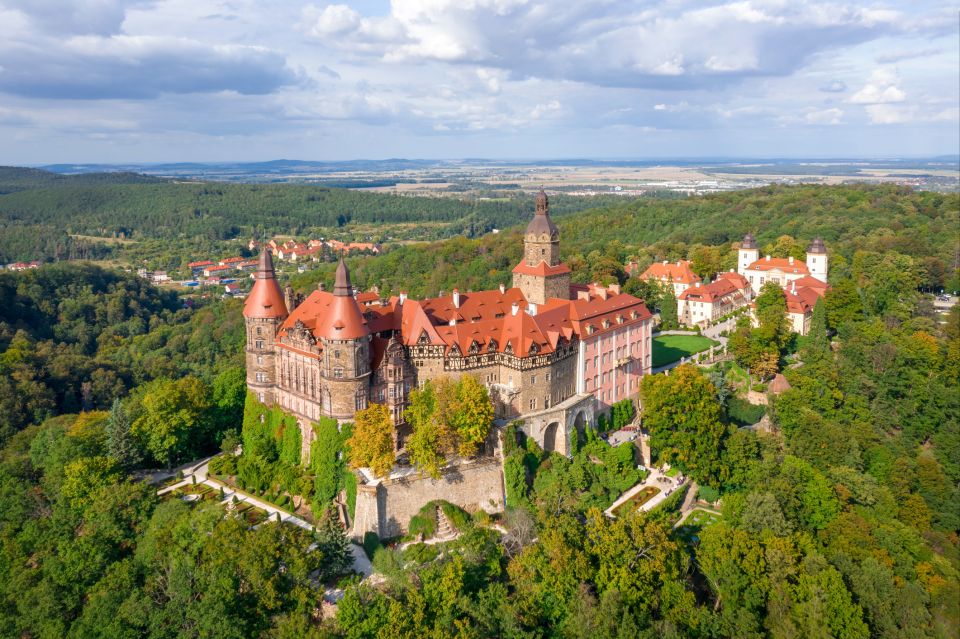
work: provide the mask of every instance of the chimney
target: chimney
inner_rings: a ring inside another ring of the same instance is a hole
[[[511,315],[513,316],[517,315],[517,314],[519,310],[519,305],[517,302],[513,302],[511,306]]]
[[[766,255],[765,259],[769,262],[771,260],[771,256],[770,255]]]
[[[621,289],[619,284],[612,284],[608,287],[610,291],[610,292],[615,295],[619,295],[621,293]]]
[[[665,265],[667,265],[669,263],[668,260],[663,260],[662,264]]]
[[[403,305],[407,298],[407,294],[404,290],[399,293],[399,305]]]
[[[325,284],[323,281],[319,281],[321,282],[318,282],[318,287],[317,287],[319,291],[325,291]]]
[[[699,281],[695,283],[695,287],[698,288],[701,286],[701,281],[700,283]]]
[[[792,291],[791,289],[792,294],[796,295],[796,280],[792,281]]]
[[[499,286],[500,293],[503,294],[505,293],[505,286],[502,282]]]
[[[681,262],[679,259],[677,262],[677,266],[679,267],[681,266]]]
[[[460,295],[459,290],[455,288],[452,293],[453,304],[455,308],[460,308]]]
[[[537,306],[534,302],[529,302],[528,305],[527,310],[528,314],[532,316],[536,316],[537,312]]]
[[[729,270],[730,273],[734,273],[735,271],[736,270],[732,268],[730,269]]]
[[[788,259],[788,263],[791,265],[795,264],[794,263],[794,257],[792,256],[791,255]]]
[[[438,297],[444,297],[445,293],[442,289],[439,292]]]
[[[457,322],[456,318],[451,318],[448,323],[450,327],[451,326],[456,326]]]

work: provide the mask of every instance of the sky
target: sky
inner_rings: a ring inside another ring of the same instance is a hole
[[[435,158],[914,157],[960,153],[960,2],[913,0],[851,3],[805,0],[404,0],[333,3],[275,0],[0,0],[0,163],[228,161]]]

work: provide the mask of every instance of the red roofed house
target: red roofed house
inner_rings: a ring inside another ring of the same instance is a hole
[[[691,286],[701,282],[701,278],[694,273],[691,268],[691,261],[681,260],[674,263],[665,260],[651,265],[638,277],[643,280],[654,280],[666,284],[672,284],[676,298]]]
[[[714,281],[703,286],[700,282],[682,292],[677,298],[679,323],[690,326],[700,325],[704,327],[726,315],[750,303],[752,292],[748,281],[741,275],[732,271],[720,273]]]
[[[247,380],[249,389],[267,404],[277,404],[302,422],[304,460],[314,433],[308,425],[323,415],[346,421],[371,403],[387,404],[396,426],[397,445],[401,447],[407,431],[403,416],[410,390],[432,379],[470,374],[488,387],[498,419],[523,419],[525,432],[546,449],[569,453],[569,432],[592,421],[597,411],[606,411],[614,402],[637,395],[642,375],[650,372],[652,319],[643,301],[614,288],[570,286],[570,270],[559,260],[559,231],[550,218],[546,193],[538,193],[536,213],[524,236],[524,260],[513,270],[513,288],[452,294],[416,301],[402,294],[384,300],[374,293],[354,294],[347,266],[342,259],[337,267],[333,292],[317,289],[299,303],[286,303],[275,276],[269,253],[264,251],[244,310],[247,326]]]
[[[784,288],[787,300],[787,315],[793,330],[803,336],[807,333],[813,308],[817,300],[824,295],[828,287],[827,283],[829,259],[823,240],[816,237],[807,249],[806,262],[801,262],[792,258],[773,258],[769,255],[762,259],[759,258],[759,250],[752,235],[747,233],[738,252],[739,272],[747,278],[754,292],[758,293],[764,284],[772,281]]]
[[[203,274],[205,277],[218,276],[222,276],[233,271],[235,267],[227,265],[217,265],[213,266],[208,266],[203,269]]]

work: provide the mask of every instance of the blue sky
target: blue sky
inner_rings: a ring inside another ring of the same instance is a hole
[[[305,159],[496,157],[500,158],[725,156],[730,157],[892,157],[958,153],[960,139],[960,3],[916,1],[844,3],[824,0],[690,1],[405,0],[332,3],[275,0],[0,0],[0,163],[195,161]]]

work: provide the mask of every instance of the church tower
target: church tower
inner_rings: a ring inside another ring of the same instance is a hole
[[[738,252],[738,273],[744,277],[750,265],[759,260],[759,250],[752,234],[747,233],[744,237],[740,248]]]
[[[262,402],[269,405],[273,403],[276,380],[274,341],[281,325],[288,316],[288,311],[279,285],[276,279],[272,258],[269,248],[265,247],[260,255],[258,267],[254,276],[255,282],[245,302],[243,313],[246,327],[246,345],[245,354],[248,388]]]
[[[823,241],[820,237],[816,237],[807,250],[806,263],[811,276],[825,283],[827,282],[828,274],[828,262],[829,258]]]
[[[513,286],[519,288],[529,303],[542,304],[551,298],[569,299],[570,272],[568,267],[560,262],[559,237],[559,229],[552,221],[549,214],[549,203],[546,193],[541,189],[536,198],[536,208],[534,217],[528,225],[524,237],[524,255],[520,264],[513,269]]]
[[[320,338],[322,345],[321,376],[323,380],[321,391],[321,409],[324,414],[337,419],[352,419],[356,411],[367,407],[371,367],[371,335],[359,306],[354,297],[348,269],[342,256],[336,270],[332,299],[324,315],[319,317],[314,333]]]

